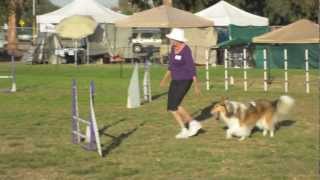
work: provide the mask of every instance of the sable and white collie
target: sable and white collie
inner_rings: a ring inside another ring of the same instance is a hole
[[[226,134],[227,140],[233,136],[240,137],[239,140],[243,140],[250,135],[254,127],[257,127],[262,130],[265,137],[270,131],[270,137],[274,136],[275,127],[277,123],[282,120],[288,115],[290,110],[294,104],[294,99],[289,96],[284,95],[273,101],[265,100],[262,99],[253,101],[249,103],[243,103],[234,101],[230,101],[226,99],[223,99],[219,102],[215,104],[210,113],[217,119],[222,121],[226,124],[228,128]]]

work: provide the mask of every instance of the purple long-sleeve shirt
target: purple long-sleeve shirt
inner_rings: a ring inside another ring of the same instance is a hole
[[[169,55],[169,65],[168,69],[170,70],[171,74],[172,80],[192,80],[195,75],[196,77],[196,70],[192,55],[191,50],[186,44],[185,47],[177,54],[174,53],[174,49],[172,47],[171,52]]]

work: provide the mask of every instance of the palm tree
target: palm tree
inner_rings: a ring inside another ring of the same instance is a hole
[[[16,34],[17,36],[16,25],[16,15],[18,10],[22,7],[25,0],[4,0],[7,2],[5,2],[8,8],[8,25],[7,42],[8,40],[7,50],[8,54],[12,54],[13,55],[17,54],[17,39]]]

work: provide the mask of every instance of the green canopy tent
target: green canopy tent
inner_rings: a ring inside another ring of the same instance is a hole
[[[252,43],[252,38],[260,35],[270,31],[268,26],[243,26],[229,25],[228,29],[229,33],[230,40],[223,42],[218,45],[221,48],[229,48],[233,46],[246,45]]]
[[[262,35],[252,39],[255,44],[254,55],[255,62],[257,68],[263,68],[263,50],[266,49],[267,51],[267,56],[268,64],[269,68],[284,68],[284,54],[283,56],[284,49],[287,49],[288,59],[288,68],[305,68],[305,49],[308,49],[309,53],[309,64],[310,68],[319,68],[320,39],[319,38],[319,25],[312,22],[308,20],[300,20],[298,21],[276,30]]]
[[[243,49],[247,47],[248,51],[247,55],[247,60],[249,64],[249,67],[253,65],[251,49],[250,48],[248,49],[248,46],[252,44],[252,38],[256,36],[258,36],[267,32],[269,32],[269,27],[265,26],[242,26],[230,25],[228,26],[229,38],[230,40],[219,43],[218,46],[221,49],[228,49],[230,65],[233,67],[241,67],[243,64],[242,59],[243,61]],[[225,53],[221,53],[219,54],[223,54]]]

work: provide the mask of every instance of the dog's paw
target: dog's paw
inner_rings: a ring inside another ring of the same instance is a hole
[[[265,130],[263,132],[263,136],[266,136],[268,132],[269,131]]]
[[[270,137],[273,138],[274,136],[274,132],[270,132]]]
[[[232,135],[229,129],[228,129],[226,133],[226,139],[231,139],[232,137]]]
[[[246,138],[247,137],[243,136],[238,140],[241,141],[242,141],[246,139]]]

